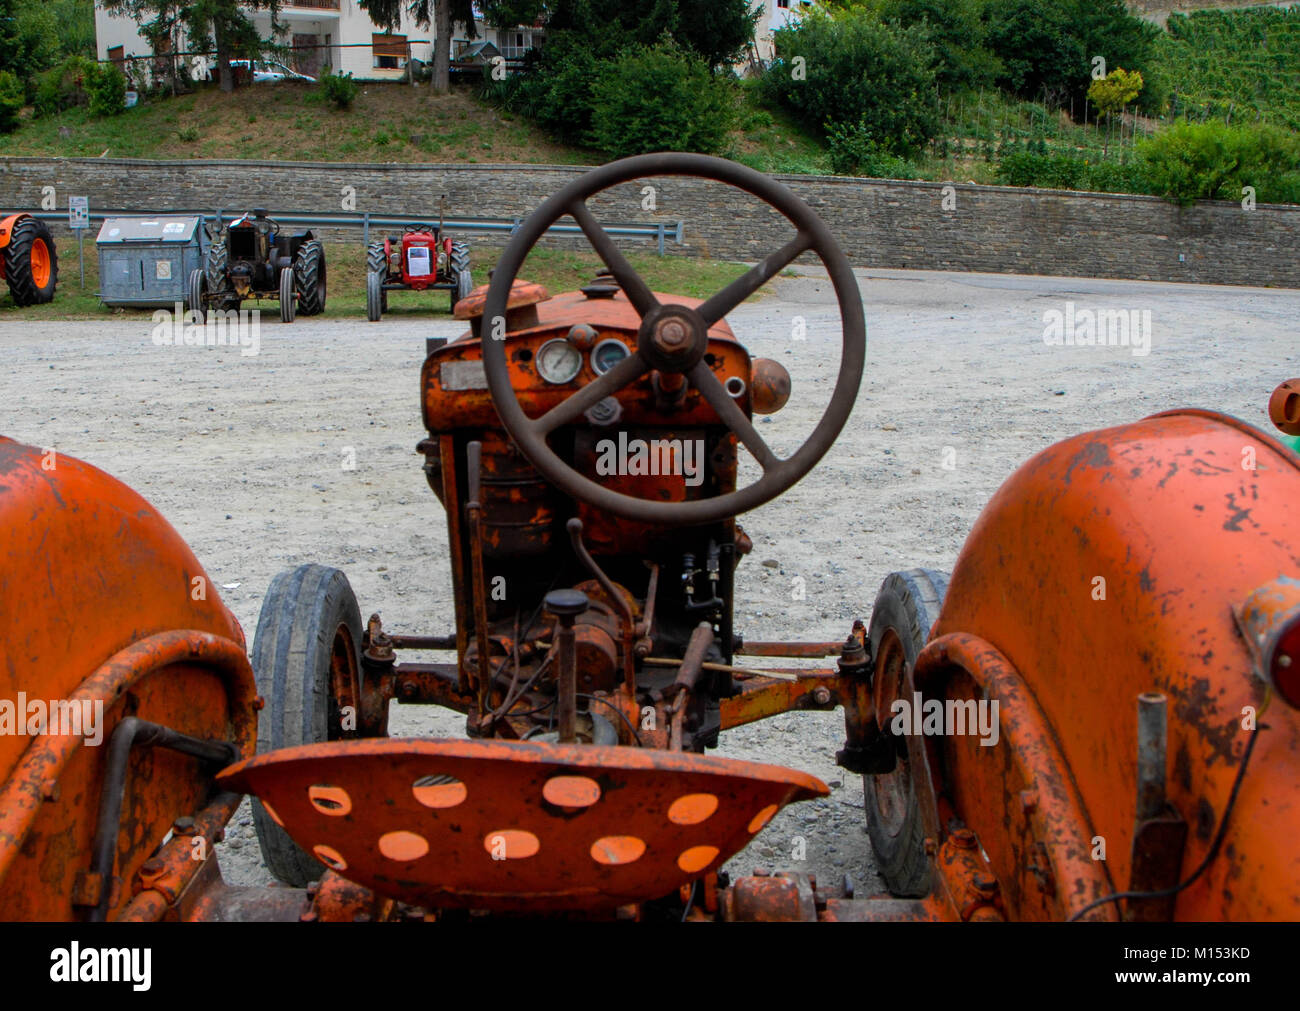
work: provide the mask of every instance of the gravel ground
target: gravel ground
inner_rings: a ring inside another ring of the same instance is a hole
[[[876,589],[888,571],[919,566],[950,570],[966,533],[991,493],[1027,457],[1060,438],[1179,406],[1219,408],[1264,428],[1268,393],[1295,372],[1300,292],[992,275],[858,271],[869,327],[868,371],[848,429],[816,470],[782,498],[743,518],[756,550],[737,578],[736,627],[750,638],[837,639],[869,611]],[[154,346],[148,316],[92,322],[0,323],[6,365],[0,385],[4,435],[91,461],[144,494],[190,543],[251,638],[264,591],[276,572],[311,560],[346,570],[366,614],[379,609],[388,628],[436,634],[452,630],[445,519],[421,472],[418,377],[425,336],[455,336],[462,328],[446,316],[384,322],[265,322],[258,356],[242,356],[233,350]],[[830,798],[787,808],[730,866],[802,869],[835,887],[849,874],[860,896],[880,889],[863,827],[861,782],[833,765],[843,734],[840,714],[796,714],[727,733],[718,754],[799,767],[831,785]],[[795,379],[791,405],[760,428],[779,455],[794,448],[824,410],[837,367],[838,326],[833,295],[823,275],[803,268],[773,284],[773,295],[733,312],[730,323],[752,352],[781,360]],[[1083,309],[1151,311],[1151,354],[1118,347],[1055,347],[1044,343],[1045,311],[1067,312],[1068,301]],[[219,857],[228,880],[245,884],[268,882],[245,806],[235,819]],[[394,733],[461,736],[464,718],[434,710],[396,707]],[[806,585],[805,599],[792,599],[796,576]]]

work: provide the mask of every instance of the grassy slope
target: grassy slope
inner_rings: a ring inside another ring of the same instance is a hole
[[[81,288],[75,242],[64,233],[56,236],[60,270],[55,300],[50,304],[19,309],[0,282],[0,322],[13,320],[147,317],[152,310],[109,308],[102,305],[95,294],[98,287],[97,257],[93,238],[84,239],[85,287]],[[628,259],[654,289],[692,297],[705,298],[742,274],[746,268],[739,264],[671,256],[659,257],[653,252],[628,252]],[[329,286],[325,318],[365,319],[364,278],[364,251],[359,238],[353,243],[330,243],[326,246]],[[553,293],[575,289],[588,282],[602,264],[593,253],[539,248],[530,255],[519,276],[545,285]],[[449,295],[445,291],[396,293],[389,295],[390,315],[399,318],[449,314]],[[488,269],[493,267],[501,250],[475,246],[472,251],[475,282],[486,283]],[[261,310],[278,320],[278,302],[262,302]],[[245,308],[257,307],[252,301]]]

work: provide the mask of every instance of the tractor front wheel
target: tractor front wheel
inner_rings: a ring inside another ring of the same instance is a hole
[[[208,278],[203,269],[195,269],[190,274],[188,283],[187,308],[193,316],[196,323],[202,325],[205,319],[205,295],[209,289]]]
[[[948,575],[924,569],[914,569],[887,575],[873,605],[868,633],[879,691],[875,695],[887,708],[895,697],[910,698],[912,670],[942,606],[948,583]],[[897,897],[921,897],[930,891],[930,865],[924,849],[925,828],[913,782],[913,772],[905,752],[899,755],[894,772],[864,776],[864,794],[868,834],[877,860],[877,868],[889,891]]]
[[[255,634],[252,658],[258,693],[267,702],[258,723],[258,752],[352,737],[354,732],[344,730],[344,715],[339,700],[339,685],[352,695],[359,689],[361,619],[356,597],[343,571],[311,563],[279,574],[271,583],[261,609]],[[299,888],[321,877],[324,867],[295,843],[256,798],[253,802],[254,825],[264,861],[276,879]]]
[[[313,239],[304,243],[300,248],[294,263],[295,282],[298,292],[298,311],[306,316],[317,315],[324,311],[326,299],[326,266],[323,246],[321,242]]]
[[[279,295],[281,322],[286,323],[292,323],[295,318],[295,282],[294,271],[292,267],[286,267],[281,270],[280,276]]]
[[[380,320],[384,309],[383,300],[383,274],[376,271],[371,271],[367,273],[366,290],[366,297],[367,319],[372,322]]]
[[[14,301],[20,307],[48,303],[53,299],[57,280],[57,256],[51,232],[46,222],[30,217],[20,217],[13,227],[9,242],[0,252],[4,277]]]

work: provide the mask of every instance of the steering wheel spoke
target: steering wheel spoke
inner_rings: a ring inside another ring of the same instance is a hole
[[[648,372],[649,365],[638,352],[620,361],[608,371],[554,407],[532,423],[539,432],[544,435],[563,425],[573,422],[585,412],[605,398],[618,392]]]
[[[758,462],[765,473],[782,462],[774,454],[732,397],[728,394],[707,363],[701,359],[688,373],[689,378],[726,426],[737,436]]]
[[[577,223],[600,258],[610,270],[633,306],[643,318],[659,304],[644,281],[618,249],[609,235],[596,220],[584,200],[576,200],[567,209]]]
[[[762,260],[743,275],[707,300],[697,309],[707,326],[712,326],[734,309],[804,252],[813,247],[813,237],[800,230],[791,241]]]

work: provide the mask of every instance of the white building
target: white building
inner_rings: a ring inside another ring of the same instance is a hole
[[[380,80],[404,78],[408,58],[432,63],[432,29],[420,29],[403,9],[401,26],[391,35],[382,34],[355,0],[289,0],[281,5],[279,20],[283,31],[278,40],[293,47],[287,63],[297,71],[316,78],[325,66],[337,72],[350,72],[355,78]],[[182,30],[178,32],[171,49],[155,53],[149,42],[143,38],[134,20],[122,13],[109,12],[96,2],[95,17],[98,56],[100,60],[130,61],[139,74],[153,61],[155,74],[165,74],[167,51],[186,53],[190,48]],[[507,60],[516,59],[541,42],[541,28],[520,27],[500,32],[476,21],[477,38],[492,42]],[[270,13],[257,11],[251,16],[261,36],[271,36]],[[213,60],[187,55],[194,76],[205,76]],[[452,50],[453,55],[470,42],[462,26],[456,24]]]
[[[432,30],[418,27],[403,8],[401,26],[391,35],[381,34],[356,0],[287,0],[280,9],[281,42],[294,48],[287,62],[292,69],[316,78],[324,68],[351,73],[356,79],[395,80],[405,77],[408,58],[432,63]],[[141,35],[135,22],[124,13],[110,13],[96,2],[95,13],[98,59],[130,62],[137,76],[150,67],[159,78],[166,74],[166,52],[187,53],[191,49],[182,31],[157,54]],[[793,20],[801,9],[813,6],[812,0],[755,0],[754,7],[760,10],[753,47],[755,57],[765,63],[773,57],[772,32]],[[507,60],[519,59],[531,48],[540,47],[544,33],[540,26],[521,26],[502,31],[488,28],[480,18],[476,23],[477,41],[490,41]],[[213,61],[200,56],[187,56],[193,77],[205,77]],[[462,25],[455,25],[452,49],[453,57],[471,43]],[[271,35],[270,14],[259,10],[252,18],[263,38]]]

